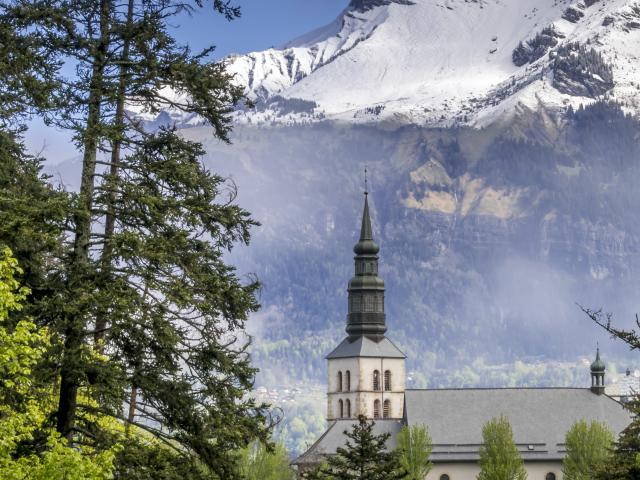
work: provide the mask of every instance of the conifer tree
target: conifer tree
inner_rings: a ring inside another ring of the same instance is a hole
[[[522,459],[513,439],[512,429],[506,417],[502,416],[493,419],[484,425],[482,434],[483,438],[483,444],[480,449],[480,472],[478,476],[478,480],[526,480],[527,476]]]
[[[58,431],[72,443],[107,449],[114,440],[94,419],[96,413],[117,418],[151,434],[156,440],[219,478],[237,478],[234,451],[256,438],[268,442],[268,427],[265,408],[246,398],[255,373],[249,362],[244,326],[248,314],[258,308],[255,296],[257,281],[242,282],[222,257],[236,242],[249,243],[249,229],[255,224],[248,213],[234,204],[235,190],[203,167],[199,158],[203,151],[199,144],[184,141],[171,127],[149,132],[132,111],[157,112],[164,107],[200,118],[212,126],[213,135],[227,142],[230,126],[228,114],[243,95],[221,63],[207,60],[211,48],[196,54],[176,43],[169,32],[169,22],[178,14],[208,5],[229,19],[239,16],[238,8],[223,0],[180,2],[168,0],[87,1],[11,0],[0,7],[14,37],[31,41],[29,53],[46,51],[49,64],[71,63],[78,75],[54,76],[47,84],[50,102],[32,102],[47,123],[72,131],[83,161],[80,188],[69,213],[66,251],[50,276],[61,280],[36,318],[60,334],[59,399],[56,414]],[[128,416],[121,411],[124,401],[130,403]],[[10,83],[2,87],[11,94],[17,90]],[[106,356],[107,362],[96,362],[96,353]]]
[[[631,411],[633,417],[632,421],[620,434],[618,439],[615,443],[612,454],[598,469],[598,474],[596,478],[600,480],[630,480],[640,478],[640,397],[636,396],[624,406]]]
[[[339,447],[335,455],[327,456],[327,467],[322,469],[320,473],[331,479],[340,480],[392,480],[406,478],[407,473],[401,469],[398,450],[387,451],[386,443],[390,436],[389,432],[378,435],[373,434],[374,422],[369,422],[365,416],[361,415],[358,418],[358,423],[354,424],[351,431],[343,431],[348,439],[345,447]]]
[[[566,434],[565,441],[567,453],[563,461],[563,478],[567,480],[595,480],[598,469],[610,458],[610,451],[613,441],[613,435],[605,425],[594,420],[588,424],[584,419],[573,424]]]

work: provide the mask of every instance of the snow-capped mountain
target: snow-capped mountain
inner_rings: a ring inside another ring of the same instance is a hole
[[[334,22],[295,40],[280,48],[230,57],[225,60],[238,83],[246,87],[249,97],[258,102],[258,109],[239,113],[238,120],[253,123],[269,122],[286,123],[324,119],[366,123],[382,120],[432,126],[468,125],[482,127],[520,107],[556,109],[587,104],[604,95],[616,99],[632,112],[640,111],[638,96],[640,85],[640,3],[636,0],[587,0],[581,4],[565,0],[353,0]],[[605,65],[606,76],[581,58],[591,53]],[[588,88],[595,81],[599,88]]]
[[[278,384],[283,377],[324,382],[324,355],[343,333],[347,281],[352,275],[351,246],[358,234],[364,166],[369,166],[372,212],[376,237],[382,248],[381,273],[387,283],[386,307],[390,333],[412,360],[409,368],[429,376],[415,379],[415,386],[513,385],[486,364],[511,363],[530,356],[559,360],[590,354],[597,338],[607,341],[574,304],[611,309],[622,323],[640,309],[634,289],[640,279],[640,200],[636,192],[640,168],[640,120],[622,112],[640,113],[640,0],[588,0],[583,4],[557,0],[353,0],[334,22],[277,49],[226,58],[227,66],[255,102],[255,109],[238,111],[231,146],[219,141],[201,121],[168,110],[148,121],[178,123],[185,138],[204,144],[203,162],[213,171],[231,179],[238,188],[238,202],[260,221],[250,248],[234,250],[231,259],[241,272],[257,274],[264,286],[260,300],[263,308],[250,324],[257,339],[253,353],[265,384]],[[82,170],[75,162],[48,171],[57,178],[72,179]],[[553,368],[543,374],[541,385],[573,383]],[[527,374],[522,382],[539,382]]]

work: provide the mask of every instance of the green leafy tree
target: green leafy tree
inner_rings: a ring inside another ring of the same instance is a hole
[[[614,440],[613,435],[605,425],[597,421],[588,422],[581,420],[573,424],[566,434],[565,441],[567,453],[563,461],[563,477],[567,480],[594,480],[598,469],[610,458],[610,450]]]
[[[271,449],[259,442],[255,442],[242,450],[241,449],[239,464],[241,473],[246,480],[293,480],[294,473],[290,466],[290,463],[287,452],[283,445],[278,443]]]
[[[400,465],[400,456],[397,450],[387,451],[386,444],[390,436],[387,432],[376,436],[373,432],[375,422],[367,420],[366,416],[360,415],[357,422],[350,431],[345,430],[344,434],[348,439],[345,447],[339,447],[335,455],[327,456],[327,467],[322,469],[321,473],[331,479],[342,480],[392,480],[406,478],[407,474]]]
[[[111,478],[114,456],[118,447],[97,453],[91,447],[80,450],[70,447],[49,422],[47,414],[53,402],[53,392],[37,385],[33,380],[33,370],[47,349],[51,339],[47,329],[39,329],[30,319],[21,319],[13,328],[8,328],[7,321],[10,313],[20,311],[30,291],[25,287],[21,287],[15,277],[22,273],[7,247],[0,254],[0,376],[2,380],[0,387],[0,478],[8,480],[21,480],[27,478],[35,480],[106,480]],[[35,436],[44,437],[45,441],[38,453],[24,453],[24,444],[33,441]]]
[[[410,480],[424,480],[432,467],[430,457],[432,450],[432,440],[429,434],[428,429],[425,425],[413,425],[412,427],[404,426],[397,437],[397,449],[400,454],[400,465],[408,474],[406,478]]]
[[[522,458],[514,442],[512,430],[507,418],[503,416],[493,419],[485,424],[482,432],[483,440],[483,444],[480,449],[480,472],[478,476],[478,480],[526,480],[527,476],[524,466]]]

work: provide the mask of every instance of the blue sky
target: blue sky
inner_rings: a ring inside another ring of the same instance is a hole
[[[228,23],[222,16],[213,13],[210,4],[190,17],[184,16],[173,21],[176,38],[182,43],[187,43],[196,51],[211,45],[216,45],[215,57],[220,57],[233,53],[244,53],[266,49],[273,46],[278,46],[301,35],[330,22],[348,5],[349,0],[231,0],[242,8],[242,17]],[[35,119],[25,137],[27,147],[33,152],[39,152],[51,162],[55,163],[78,155],[67,135],[43,124]]]
[[[176,24],[176,36],[181,42],[189,43],[196,50],[214,43],[217,47],[217,54],[223,56],[232,53],[245,53],[280,45],[299,36],[334,20],[348,4],[349,0],[231,0],[242,8],[242,17],[230,22],[206,8],[190,18],[183,18]]]

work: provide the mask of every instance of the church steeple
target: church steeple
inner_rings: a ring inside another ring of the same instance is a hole
[[[355,276],[350,280],[348,289],[349,295],[349,306],[346,330],[352,340],[363,335],[377,341],[383,338],[386,331],[384,307],[384,281],[378,277],[378,257],[379,247],[373,239],[368,200],[368,193],[365,189],[365,196],[360,237],[354,248],[355,258]]]
[[[374,240],[370,215],[365,171],[365,194],[359,240],[354,247],[355,272],[348,286],[348,311],[346,329],[348,336],[327,356],[328,370],[327,420],[354,419],[363,414],[369,419],[403,419],[405,383],[406,378],[405,363],[406,356],[385,336],[384,283],[378,276],[378,257],[379,247]]]
[[[595,361],[591,365],[591,378],[592,380],[591,391],[599,395],[605,393],[605,385],[604,383],[606,366],[600,357],[599,346],[597,348],[597,352]]]

